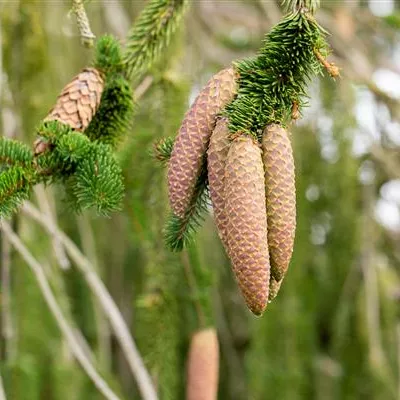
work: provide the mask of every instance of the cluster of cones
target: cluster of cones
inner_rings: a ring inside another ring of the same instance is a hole
[[[231,262],[240,289],[248,307],[255,315],[261,315],[269,302],[276,296],[289,265],[293,248],[296,220],[294,163],[290,139],[285,129],[280,124],[270,124],[265,128],[260,141],[255,137],[237,132],[230,132],[228,118],[222,115],[223,110],[237,95],[238,76],[234,68],[226,68],[212,77],[186,114],[176,139],[169,163],[168,177],[169,197],[173,213],[183,219],[192,203],[196,182],[206,158],[207,162],[208,181],[217,229]]]

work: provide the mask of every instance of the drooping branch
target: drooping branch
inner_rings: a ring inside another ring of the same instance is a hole
[[[103,283],[96,273],[94,268],[90,262],[81,252],[71,239],[61,231],[45,216],[41,213],[29,202],[25,202],[22,208],[22,212],[42,225],[50,235],[56,235],[59,241],[64,245],[65,249],[86,281],[89,287],[97,299],[103,311],[109,320],[115,336],[124,352],[127,361],[132,374],[135,378],[140,392],[144,400],[157,400],[158,398],[156,390],[154,386],[140,354],[120,311]]]
[[[58,325],[62,333],[65,338],[71,352],[102,395],[109,400],[120,400],[120,398],[114,393],[106,382],[99,374],[92,363],[86,356],[84,350],[76,339],[73,329],[69,324],[56,300],[42,267],[38,261],[33,256],[14,232],[8,223],[3,221],[1,224],[1,229],[16,250],[22,257],[28,265],[34,274],[46,302]]]

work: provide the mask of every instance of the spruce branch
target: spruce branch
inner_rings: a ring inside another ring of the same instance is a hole
[[[0,140],[0,165],[6,165],[10,166],[15,165],[26,167],[31,165],[33,160],[33,153],[31,149],[26,145],[18,141],[3,137]]]
[[[75,14],[82,45],[89,48],[93,47],[94,43],[95,36],[92,31],[90,25],[89,20],[87,15],[83,4],[83,0],[72,0],[72,10]]]
[[[122,180],[122,172],[113,155],[110,147],[102,144],[98,144],[92,147],[91,151],[87,153],[85,158],[78,164],[74,177],[73,186],[73,192],[77,202],[77,206],[79,210],[87,209],[92,207],[96,208],[99,215],[107,215],[113,211],[119,210],[124,193],[124,186]]]
[[[172,137],[167,137],[161,139],[155,143],[154,143],[153,147],[153,151],[152,153],[154,158],[159,161],[163,164],[167,164],[171,156],[174,144],[174,138]]]
[[[176,30],[189,0],[150,0],[148,4],[141,13],[127,37],[127,44],[124,56],[124,63],[128,79],[134,79],[152,66],[162,53],[165,48],[169,43],[172,35]]]
[[[125,54],[122,53],[119,41],[110,35],[104,35],[96,42],[95,55],[92,67],[85,68],[64,87],[54,106],[36,129],[37,138],[33,145],[33,152],[25,145],[1,139],[0,146],[0,163],[5,167],[21,166],[21,169],[9,168],[0,177],[0,217],[12,213],[22,201],[28,197],[31,186],[40,182],[49,183],[60,182],[64,184],[70,204],[74,210],[82,210],[91,207],[96,208],[99,214],[106,215],[119,208],[123,194],[122,172],[113,156],[111,146],[115,148],[131,126],[135,109],[134,95],[127,77],[131,79],[133,73],[149,68],[169,42],[172,34],[176,29],[188,0],[151,0],[142,13],[130,34]],[[76,16],[81,37],[85,44],[91,45],[94,39],[82,0],[72,0],[73,5],[72,10]],[[139,96],[146,91],[153,79],[149,76]]]
[[[181,251],[191,243],[193,236],[203,221],[204,220],[204,216],[208,209],[209,203],[208,184],[206,162],[204,162],[202,170],[198,178],[191,201],[191,205],[188,208],[184,218],[180,218],[173,214],[171,214],[166,224],[164,234],[166,245],[172,251],[178,252]]]
[[[229,127],[232,134],[240,133],[252,135],[256,139],[267,124],[277,122],[285,125],[293,116],[297,116],[302,107],[306,105],[306,86],[313,76],[322,73],[322,66],[320,61],[316,56],[316,50],[321,54],[328,54],[328,45],[325,39],[326,32],[319,26],[312,14],[318,2],[297,0],[288,2],[292,12],[285,17],[266,35],[263,45],[256,57],[237,62],[235,65],[239,74],[239,86],[238,97],[226,107],[225,114],[229,119],[230,123]],[[296,111],[293,115],[293,107]]]
[[[23,201],[29,198],[30,193],[33,182],[33,175],[23,168],[19,166],[12,166],[0,174],[0,218],[2,218],[11,215],[14,210],[20,206]]]

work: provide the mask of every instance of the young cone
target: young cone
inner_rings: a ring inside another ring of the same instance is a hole
[[[99,106],[104,86],[104,82],[99,71],[94,68],[85,68],[82,72],[77,75],[70,83],[65,86],[58,98],[56,103],[44,120],[49,121],[57,120],[64,124],[68,125],[73,129],[79,131],[84,131],[91,121]]]
[[[219,347],[217,334],[214,328],[209,328],[197,332],[193,335],[190,346],[188,361],[187,391],[186,396],[187,400],[217,400],[219,367]]]
[[[208,152],[207,163],[209,187],[214,214],[214,218],[220,238],[226,248],[226,234],[227,216],[225,210],[224,183],[225,177],[225,166],[230,144],[229,137],[228,119],[224,117],[218,120],[215,128],[211,136]]]
[[[293,251],[296,223],[296,203],[295,180],[295,172],[293,154],[290,140],[287,132],[284,128],[277,124],[272,124],[267,126],[264,131],[262,141],[263,155],[263,159],[265,170],[265,182],[267,205],[268,235],[268,240],[271,262],[271,275],[278,281],[282,280],[288,268]]]
[[[226,236],[227,234],[228,251],[238,283],[249,309],[256,315],[261,315],[267,306],[269,287],[270,270],[267,231],[266,202],[264,180],[264,172],[261,151],[254,139],[248,136],[242,136],[234,140],[231,145],[228,154],[225,171],[225,193],[227,224]]]
[[[183,218],[191,201],[194,189],[204,158],[209,142],[210,137],[216,123],[216,117],[229,102],[233,100],[236,92],[236,78],[234,68],[227,68],[214,75],[205,87],[200,93],[192,106],[186,114],[176,139],[169,163],[168,176],[168,183],[170,204],[174,214],[179,217]]]

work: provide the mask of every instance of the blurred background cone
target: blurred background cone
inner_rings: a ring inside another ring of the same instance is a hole
[[[186,400],[216,400],[218,391],[219,369],[219,344],[216,330],[213,327],[196,332],[192,337],[189,352],[187,370],[187,385]]]

